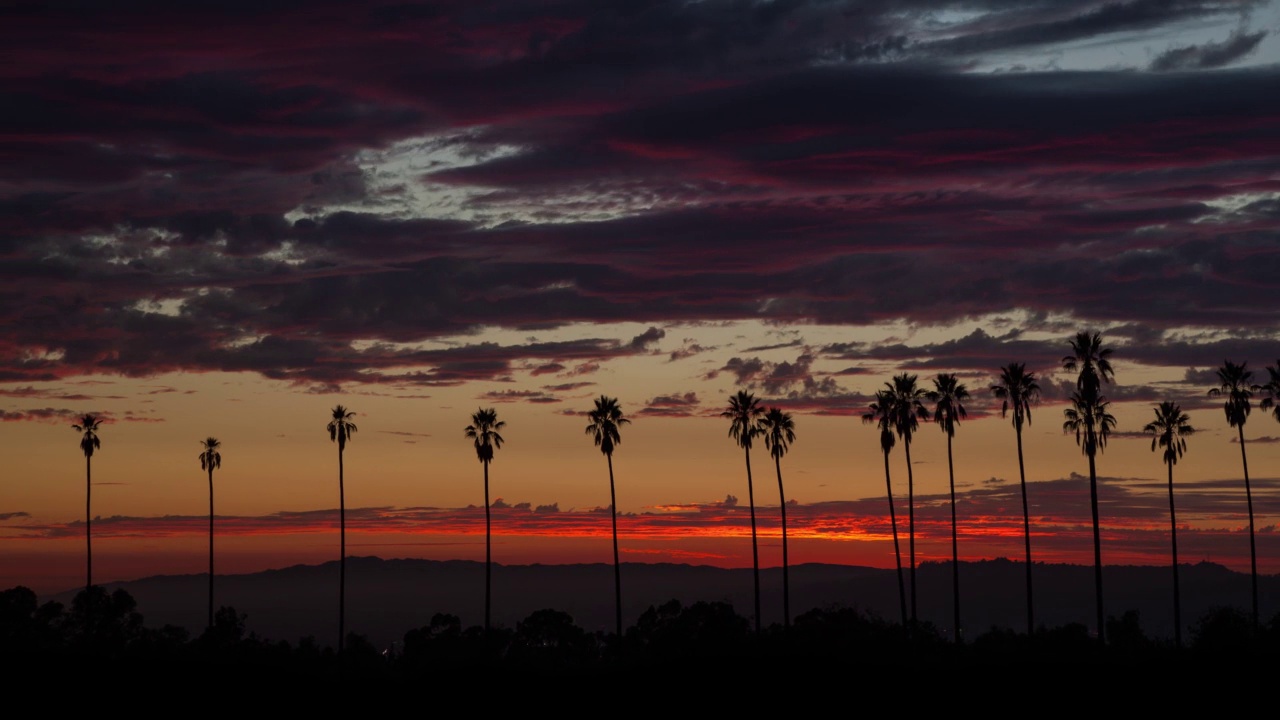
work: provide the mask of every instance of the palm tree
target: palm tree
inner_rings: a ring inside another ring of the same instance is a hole
[[[340,567],[339,602],[338,655],[343,654],[345,635],[345,502],[343,458],[345,446],[357,429],[356,425],[351,421],[355,414],[342,405],[336,405],[332,410],[331,421],[326,425],[332,441],[336,441],[338,445],[340,503]]]
[[[201,442],[202,450],[199,456],[202,469],[207,470],[208,476],[209,502],[209,571],[207,628],[212,628],[214,620],[214,508],[213,475],[214,469],[220,468],[221,461],[220,448],[220,441],[212,436]]]
[[[1271,410],[1275,420],[1280,423],[1280,359],[1277,359],[1275,366],[1266,366],[1269,377],[1268,382],[1256,388],[1265,396],[1261,400],[1259,406],[1262,410]]]
[[[1078,370],[1077,389],[1083,392],[1091,389],[1096,393],[1102,384],[1114,380],[1114,372],[1110,362],[1111,348],[1103,346],[1100,333],[1096,332],[1080,331],[1070,343],[1073,353],[1062,358],[1062,368],[1072,373]]]
[[[929,420],[930,416],[922,401],[927,398],[927,391],[917,385],[918,376],[904,373],[893,377],[892,382],[886,384],[886,388],[893,396],[893,415],[892,424],[897,436],[903,440],[908,473],[909,545],[911,600],[910,622],[913,627],[917,624],[917,605],[915,547],[913,472],[910,453],[911,440],[920,420]]]
[[[1095,389],[1073,392],[1070,399],[1071,407],[1064,409],[1064,433],[1075,433],[1077,442],[1088,459],[1089,467],[1094,550],[1095,580],[1095,599],[1099,642],[1105,644],[1105,632],[1102,585],[1102,570],[1096,465],[1096,455],[1103,450],[1110,433],[1115,427],[1116,419],[1108,412],[1109,402]]]
[[[869,405],[868,411],[862,415],[863,423],[875,423],[880,431],[880,444],[884,458],[886,486],[894,544],[902,624],[906,627],[908,617],[900,548],[891,484],[890,473],[889,455],[896,442],[893,423],[894,416],[893,395],[884,389],[876,392],[876,401]]]
[[[741,390],[730,398],[729,407],[720,415],[731,420],[729,435],[744,451],[747,473],[753,557],[754,587],[754,621],[755,633],[759,636],[761,623],[759,565],[756,523],[750,459],[750,451],[755,437],[761,433],[761,420],[765,411],[754,394]]]
[[[960,597],[958,567],[958,546],[954,473],[952,453],[952,442],[958,423],[968,415],[962,402],[970,397],[966,387],[960,383],[955,375],[943,373],[934,378],[934,390],[926,394],[930,401],[934,403],[933,420],[947,436],[947,444],[951,510],[953,563],[953,602],[955,637],[956,642],[962,642],[960,615]]]
[[[495,450],[500,448],[504,440],[498,432],[505,426],[505,422],[497,420],[496,410],[492,408],[481,408],[471,415],[471,424],[464,428],[465,437],[472,439],[477,457],[483,466],[484,478],[484,497],[486,529],[485,599],[484,622],[485,639],[489,638],[491,610],[491,515],[489,489],[489,464],[494,458]]]
[[[589,423],[585,430],[586,434],[592,435],[595,444],[607,458],[610,483],[615,586],[616,631],[619,641],[622,637],[622,612],[619,555],[618,549],[616,515],[617,511],[614,477],[611,458],[615,448],[621,442],[620,426],[631,422],[625,418],[616,398],[602,395],[595,400],[594,409],[588,412]]]
[[[1259,406],[1264,411],[1271,410],[1274,419],[1280,423],[1280,358],[1275,365],[1266,367],[1269,377],[1269,381],[1256,389],[1266,396],[1261,399]]]
[[[92,568],[91,519],[90,501],[91,493],[91,458],[95,450],[101,445],[98,433],[102,420],[91,414],[84,414],[79,423],[72,426],[75,431],[81,434],[79,445],[86,459],[86,526],[87,568],[86,591],[92,589]]]
[[[780,496],[781,516],[783,571],[783,593],[784,629],[790,630],[789,592],[789,568],[786,519],[786,501],[779,460],[787,453],[789,446],[795,439],[795,425],[791,415],[776,407],[771,407],[762,418],[761,428],[765,444],[775,461]]]
[[[1259,386],[1249,384],[1252,377],[1252,371],[1247,370],[1244,362],[1237,364],[1227,360],[1216,372],[1220,385],[1209,390],[1208,395],[1212,397],[1225,396],[1224,410],[1229,426],[1237,428],[1241,454],[1249,517],[1249,530],[1251,557],[1252,603],[1252,621],[1254,632],[1258,629],[1258,610],[1257,572],[1254,517],[1243,429],[1251,410],[1251,400],[1253,392],[1263,389]]]
[[[1027,372],[1023,363],[1012,363],[1001,368],[999,382],[990,388],[996,398],[1002,401],[1001,412],[1003,418],[1012,410],[1016,438],[1024,520],[1027,617],[1028,637],[1034,633],[1033,591],[1032,580],[1032,560],[1027,493],[1022,444],[1022,429],[1024,424],[1031,425],[1031,405],[1040,398],[1040,388],[1033,373]]]
[[[1155,419],[1143,427],[1143,431],[1152,436],[1151,448],[1153,452],[1158,448],[1164,448],[1163,459],[1168,469],[1168,487],[1171,521],[1172,560],[1174,592],[1175,638],[1177,647],[1182,648],[1182,631],[1176,531],[1176,517],[1173,486],[1173,467],[1186,450],[1186,437],[1193,434],[1196,430],[1189,424],[1190,418],[1174,403],[1166,401],[1159,404],[1155,410]]]

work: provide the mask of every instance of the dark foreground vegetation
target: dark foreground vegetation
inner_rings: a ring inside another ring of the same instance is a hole
[[[376,647],[363,637],[349,632],[341,654],[306,637],[292,642],[246,632],[246,616],[225,605],[216,612],[214,624],[196,637],[178,626],[148,627],[129,592],[94,586],[77,594],[69,608],[55,601],[40,603],[35,593],[22,586],[0,592],[0,656],[11,687],[28,690],[42,681],[73,689],[83,682],[105,688],[176,694],[193,691],[201,704],[248,697],[323,703],[381,697],[370,692],[491,690],[490,704],[536,688],[578,688],[571,692],[628,691],[626,703],[654,703],[666,691],[730,692],[742,702],[768,704],[835,683],[872,692],[921,689],[915,703],[927,703],[941,689],[1013,681],[1024,691],[1049,686],[1069,688],[1073,680],[1086,679],[1094,686],[1138,687],[1140,678],[1158,677],[1179,691],[1165,698],[1189,701],[1193,692],[1215,688],[1213,677],[1239,681],[1258,673],[1271,679],[1280,665],[1280,615],[1254,629],[1248,612],[1228,607],[1213,609],[1194,622],[1184,646],[1145,636],[1136,612],[1109,618],[1104,645],[1081,624],[1039,628],[1033,636],[995,627],[962,643],[951,642],[929,623],[911,629],[852,608],[815,609],[796,617],[789,628],[774,624],[756,633],[751,623],[725,602],[700,602],[686,606],[675,600],[648,609],[621,635],[586,632],[566,612],[539,609],[512,627],[463,627],[456,615],[436,614],[428,625],[407,630],[402,641],[389,648]]]

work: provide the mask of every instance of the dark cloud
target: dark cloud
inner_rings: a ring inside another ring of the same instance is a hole
[[[696,392],[691,391],[679,394],[657,396],[646,400],[642,409],[637,412],[642,415],[652,415],[672,417],[685,417],[697,415],[700,402]]]
[[[0,381],[24,388],[92,372],[142,377],[171,372],[253,372],[325,395],[359,384],[427,386],[513,381],[519,373],[581,376],[630,353],[653,353],[670,324],[757,319],[768,323],[947,324],[1017,309],[1035,318],[1068,316],[1116,328],[1134,362],[1206,368],[1226,358],[1274,357],[1280,136],[1276,67],[1221,70],[1256,51],[1269,31],[1247,29],[1256,2],[1161,0],[1045,2],[649,2],[640,10],[582,0],[533,7],[488,0],[466,5],[356,5],[323,1],[303,4],[35,5],[6,14],[0,40],[21,61],[3,68],[5,112],[0,124]],[[815,357],[898,361],[915,368],[987,369],[1017,359],[1039,370],[1053,368],[1062,348],[994,328],[948,344],[822,347]],[[1144,71],[969,72],[973,64],[1106,42],[1118,35],[1170,47]],[[803,345],[787,340],[746,350],[717,370],[784,400],[832,399],[842,391],[803,359],[767,364],[758,353]],[[639,336],[426,351],[402,346],[504,328],[531,330],[626,322],[649,327]],[[1222,43],[1172,45],[1181,28],[1216,24],[1238,28]],[[1229,330],[1230,338],[1185,339],[1165,332],[1188,325]],[[667,355],[673,361],[716,349],[689,337]],[[36,397],[78,402],[95,396],[66,393]]]
[[[1171,48],[1161,53],[1151,61],[1150,70],[1161,71],[1214,68],[1230,64],[1252,53],[1269,32],[1265,30],[1249,33],[1240,28],[1227,39],[1219,43],[1211,42],[1198,45]]]

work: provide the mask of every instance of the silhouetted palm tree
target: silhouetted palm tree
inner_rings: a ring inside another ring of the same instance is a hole
[[[1077,389],[1083,392],[1090,391],[1099,392],[1102,385],[1114,379],[1114,372],[1110,362],[1111,348],[1103,346],[1100,333],[1096,332],[1080,331],[1070,342],[1073,354],[1062,357],[1062,368],[1072,373],[1078,370]]]
[[[207,470],[208,476],[209,504],[209,568],[207,628],[212,628],[214,623],[214,507],[213,474],[214,469],[220,468],[221,461],[220,448],[220,441],[212,436],[201,442],[202,450],[199,456],[202,469]]]
[[[1099,643],[1105,643],[1105,625],[1103,605],[1101,545],[1097,487],[1096,455],[1103,450],[1110,433],[1115,427],[1116,419],[1108,412],[1109,402],[1093,388],[1088,390],[1073,392],[1070,399],[1071,407],[1064,409],[1064,432],[1074,433],[1078,444],[1088,459],[1089,467],[1094,550],[1095,580],[1095,597]]]
[[[884,458],[886,486],[894,545],[902,625],[906,627],[908,620],[907,605],[902,566],[900,547],[894,506],[890,472],[889,455],[896,442],[893,422],[894,418],[893,395],[886,390],[876,392],[876,401],[872,403],[862,417],[864,423],[875,423],[880,431],[880,445]]]
[[[1255,632],[1257,629],[1258,611],[1257,571],[1254,516],[1243,429],[1251,410],[1251,399],[1253,394],[1262,387],[1250,384],[1253,372],[1246,369],[1247,363],[1236,364],[1229,360],[1216,370],[1219,386],[1208,390],[1209,397],[1225,397],[1224,410],[1229,426],[1237,428],[1241,454],[1249,517],[1249,531],[1251,558],[1252,604],[1252,620]]]
[[[1151,449],[1164,448],[1163,458],[1168,470],[1168,487],[1171,521],[1171,535],[1174,599],[1175,631],[1175,640],[1177,647],[1182,648],[1182,630],[1176,530],[1176,514],[1174,500],[1173,477],[1173,467],[1186,450],[1186,437],[1194,434],[1195,430],[1189,423],[1190,419],[1175,402],[1164,401],[1155,408],[1155,419],[1143,427],[1143,431],[1152,435]]]
[[[920,420],[929,420],[930,416],[922,401],[927,398],[927,391],[917,385],[918,376],[904,373],[893,377],[892,382],[886,383],[886,388],[894,397],[892,405],[894,410],[892,424],[897,436],[903,440],[908,473],[909,537],[909,549],[911,600],[910,622],[913,628],[917,623],[917,604],[914,517],[914,500],[913,471],[910,452],[912,438]]]
[[[497,420],[496,410],[492,408],[481,408],[471,415],[471,424],[464,428],[465,437],[472,439],[477,457],[483,467],[486,534],[485,592],[484,631],[487,639],[490,632],[491,598],[491,517],[489,487],[489,464],[494,458],[495,450],[500,448],[504,441],[499,431],[505,426],[505,422]]]
[[[750,462],[750,451],[755,437],[761,433],[761,420],[765,411],[756,397],[747,391],[740,390],[730,398],[729,407],[720,415],[731,420],[729,435],[744,451],[746,463],[753,554],[755,629],[756,634],[760,634],[760,587],[757,536],[752,477]]]
[[[586,433],[593,436],[594,443],[607,458],[610,484],[615,586],[616,630],[619,640],[623,634],[620,576],[616,516],[617,512],[615,486],[611,458],[616,445],[620,444],[620,426],[631,422],[625,418],[616,398],[601,395],[595,402],[593,410],[588,412],[589,424],[585,429]]]
[[[1003,418],[1012,410],[1016,438],[1024,520],[1024,532],[1026,575],[1026,592],[1028,637],[1034,633],[1034,622],[1032,574],[1032,558],[1026,481],[1022,445],[1022,425],[1031,423],[1031,405],[1040,398],[1040,388],[1033,373],[1027,372],[1023,363],[1011,363],[1001,368],[999,382],[990,388],[996,398],[1002,401],[1001,411]]]
[[[943,373],[934,378],[934,390],[926,394],[930,401],[934,403],[933,420],[947,436],[947,447],[951,508],[953,565],[953,601],[955,642],[963,642],[960,617],[960,596],[958,566],[958,537],[952,443],[956,428],[961,420],[968,415],[962,402],[970,397],[966,387],[960,383],[955,375]]]
[[[75,431],[81,434],[79,445],[86,459],[86,528],[87,568],[86,591],[93,587],[92,576],[91,511],[90,507],[91,489],[91,458],[95,450],[101,447],[100,439],[97,433],[102,421],[94,415],[84,414],[79,423],[72,426]]]
[[[344,467],[343,462],[345,446],[357,429],[356,425],[351,421],[355,413],[348,410],[342,405],[336,405],[331,412],[331,421],[326,425],[332,441],[336,441],[338,445],[340,502],[340,564],[338,654],[342,655],[345,639],[345,508]]]
[[[1257,388],[1265,397],[1261,399],[1259,407],[1263,410],[1271,410],[1274,419],[1280,423],[1280,359],[1277,359],[1275,366],[1266,366],[1269,377],[1269,381]]]
[[[795,425],[791,415],[776,407],[771,407],[764,415],[761,422],[761,429],[765,444],[775,461],[781,505],[782,553],[783,561],[783,593],[784,629],[790,629],[791,621],[789,598],[789,567],[786,518],[786,499],[780,467],[780,459],[787,453],[789,446],[795,439]]]

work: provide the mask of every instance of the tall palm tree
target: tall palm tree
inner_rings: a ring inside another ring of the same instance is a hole
[[[1105,624],[1103,611],[1100,539],[1096,473],[1096,454],[1104,449],[1110,431],[1116,420],[1107,410],[1109,403],[1101,393],[1102,385],[1114,380],[1114,371],[1110,361],[1113,350],[1103,345],[1100,332],[1079,331],[1069,342],[1072,352],[1061,359],[1063,369],[1078,373],[1075,393],[1071,396],[1071,406],[1064,410],[1064,432],[1075,432],[1078,444],[1089,459],[1095,564],[1095,587],[1099,643],[1105,643]]]
[[[931,415],[924,405],[922,400],[927,399],[927,391],[917,385],[918,375],[903,373],[893,377],[892,382],[886,383],[886,388],[893,396],[893,418],[892,423],[895,433],[903,441],[908,473],[909,547],[909,561],[911,594],[910,607],[910,622],[913,627],[917,624],[917,603],[915,545],[913,472],[910,452],[912,438],[920,420],[928,421]]]
[[[892,394],[884,389],[876,392],[876,401],[870,404],[867,412],[862,415],[863,423],[875,423],[880,431],[880,445],[884,458],[886,486],[894,545],[902,625],[906,627],[908,619],[906,598],[899,539],[897,529],[890,473],[889,455],[896,442],[893,423],[894,415],[893,403],[894,399]]]
[[[91,488],[91,458],[95,450],[100,448],[101,442],[98,433],[102,420],[91,414],[84,414],[79,423],[72,426],[75,431],[81,434],[79,445],[86,459],[86,526],[87,568],[86,591],[90,590],[92,586],[91,512],[90,508]]]
[[[212,436],[201,442],[202,450],[199,456],[202,469],[207,470],[208,476],[209,504],[209,571],[207,628],[212,628],[214,620],[214,510],[213,471],[221,466],[220,441]]]
[[[789,567],[786,516],[786,501],[779,461],[787,452],[791,443],[795,440],[795,424],[791,415],[776,407],[770,407],[761,420],[762,433],[766,447],[770,452],[775,462],[780,498],[781,514],[783,572],[783,593],[784,629],[790,630],[789,582]]]
[[[1104,449],[1107,440],[1117,421],[1109,412],[1109,402],[1095,389],[1073,391],[1070,400],[1071,406],[1064,410],[1064,432],[1075,434],[1077,442],[1088,459],[1090,483],[1094,549],[1096,618],[1099,642],[1105,644],[1105,626],[1103,605],[1102,570],[1096,465],[1096,455]]]
[[[747,473],[753,557],[754,597],[754,623],[755,633],[759,635],[761,626],[759,565],[756,521],[754,505],[753,485],[750,462],[750,451],[754,438],[762,432],[761,425],[762,417],[765,411],[760,402],[753,394],[740,389],[735,395],[731,396],[728,407],[720,415],[731,420],[729,435],[744,451]]]
[[[966,387],[958,381],[956,375],[944,373],[934,378],[934,389],[927,394],[930,401],[934,403],[933,420],[947,436],[947,447],[951,508],[953,566],[953,603],[955,636],[956,642],[963,642],[960,617],[960,592],[958,566],[958,540],[952,443],[956,427],[968,414],[962,402],[970,397]]]
[[[1251,616],[1254,632],[1258,625],[1258,602],[1256,553],[1254,517],[1243,429],[1251,410],[1253,393],[1263,388],[1251,384],[1252,371],[1247,370],[1245,362],[1237,364],[1227,360],[1216,372],[1219,383],[1218,387],[1211,388],[1207,394],[1212,397],[1225,397],[1224,410],[1229,426],[1237,428],[1241,454],[1249,517],[1249,531],[1251,556],[1252,612]]]
[[[343,654],[345,637],[345,499],[343,462],[345,446],[357,429],[352,420],[355,414],[342,405],[336,405],[331,412],[331,421],[326,425],[332,441],[336,442],[338,446],[340,505],[340,564],[338,650],[339,655]]]
[[[631,422],[625,418],[616,398],[601,395],[595,402],[592,410],[588,412],[589,423],[585,429],[586,434],[592,435],[594,443],[607,458],[610,484],[615,586],[616,631],[618,638],[622,639],[622,615],[621,592],[616,516],[617,512],[614,478],[611,459],[615,448],[621,442],[620,426]]]
[[[484,496],[486,528],[485,598],[484,621],[485,638],[489,638],[491,610],[491,516],[489,486],[489,464],[494,458],[495,450],[500,448],[504,441],[499,432],[505,426],[505,422],[497,419],[496,409],[491,408],[481,408],[471,415],[471,424],[464,428],[465,437],[472,439],[477,457],[483,466],[484,480]]]
[[[1033,372],[1027,372],[1023,363],[1011,363],[1000,369],[1000,376],[997,383],[990,388],[994,396],[1002,401],[1001,412],[1004,418],[1012,409],[1017,448],[1024,522],[1027,618],[1028,636],[1034,634],[1034,622],[1032,572],[1032,557],[1029,522],[1029,514],[1022,442],[1022,427],[1031,424],[1031,405],[1039,399],[1041,390]]]
[[[1163,458],[1168,470],[1168,488],[1171,522],[1172,565],[1173,569],[1175,628],[1175,640],[1177,647],[1182,648],[1182,630],[1176,530],[1176,517],[1173,486],[1173,467],[1186,450],[1186,437],[1193,434],[1195,430],[1190,424],[1190,419],[1175,402],[1163,401],[1155,409],[1155,419],[1144,426],[1143,431],[1152,436],[1151,448],[1153,452],[1159,448],[1164,448]]]

